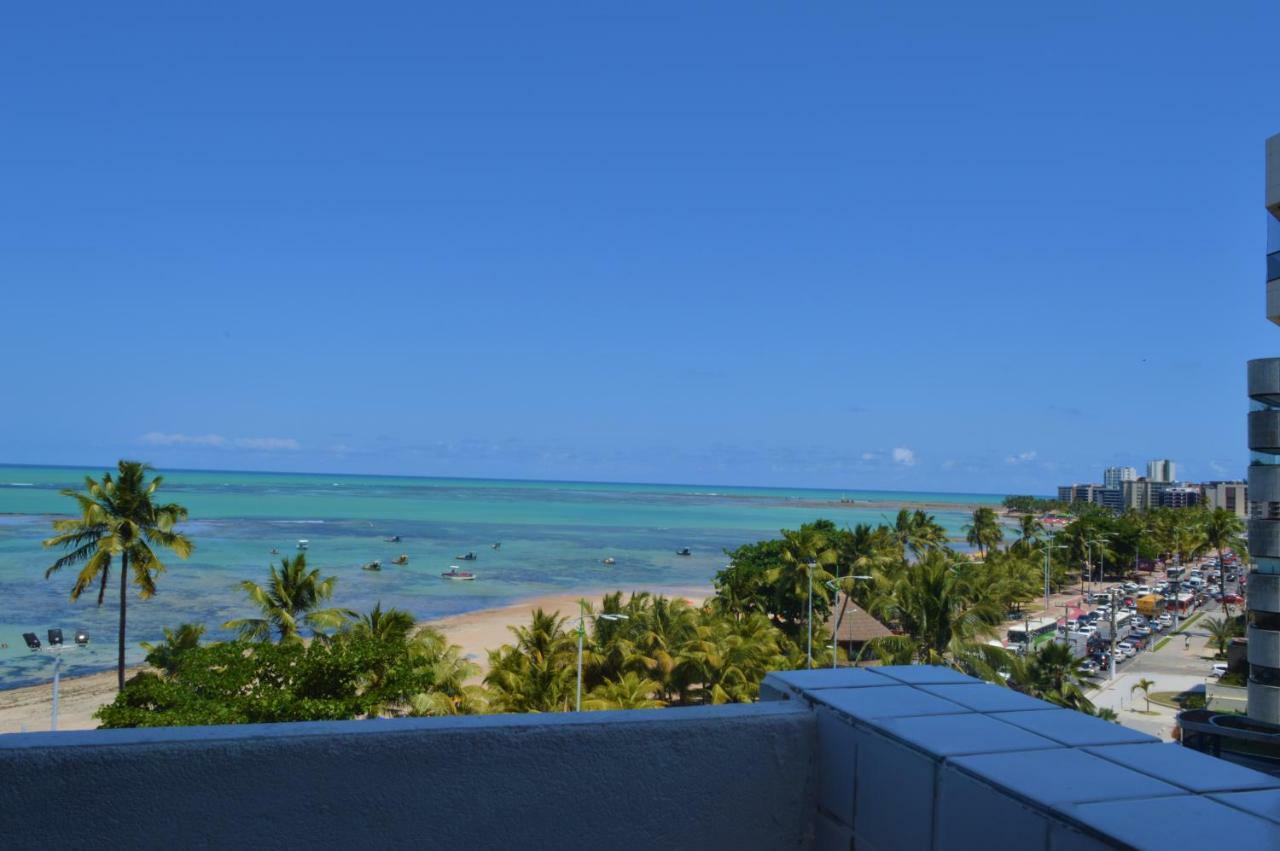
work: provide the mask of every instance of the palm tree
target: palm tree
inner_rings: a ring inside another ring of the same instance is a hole
[[[119,558],[120,589],[117,678],[119,691],[124,689],[127,606],[127,591],[130,575],[141,599],[148,599],[156,593],[155,577],[166,570],[153,547],[164,547],[185,559],[195,548],[191,540],[173,530],[177,523],[188,518],[187,509],[175,503],[157,504],[153,498],[164,479],[158,475],[146,480],[152,468],[141,462],[122,460],[117,465],[118,475],[104,474],[100,482],[86,476],[84,492],[65,490],[61,493],[77,501],[81,516],[52,521],[55,535],[42,543],[46,548],[59,547],[67,551],[46,570],[46,579],[64,567],[79,566],[80,570],[72,587],[71,598],[74,602],[95,583],[99,582],[98,605],[102,605],[113,562]]]
[[[147,651],[146,662],[170,675],[176,671],[179,658],[185,651],[199,646],[199,642],[206,630],[206,626],[202,624],[185,623],[173,630],[167,627],[162,628],[166,639],[163,643],[155,644],[144,642],[140,645]]]
[[[423,627],[407,640],[410,656],[416,666],[430,670],[432,686],[429,691],[410,697],[410,714],[433,716],[476,714],[488,711],[489,694],[483,686],[467,683],[481,672],[479,666],[463,657],[461,647],[448,643],[444,635],[431,627]]]
[[[356,613],[345,609],[320,607],[333,593],[336,577],[322,577],[318,568],[308,571],[304,552],[292,558],[282,557],[279,570],[272,564],[266,588],[248,579],[238,585],[262,613],[262,617],[234,619],[225,623],[224,628],[238,631],[242,639],[261,641],[269,640],[274,630],[280,644],[302,641],[300,629],[304,624],[315,634],[325,629],[341,628],[351,618],[357,617]]]
[[[969,544],[979,549],[984,557],[992,548],[996,547],[1003,541],[1004,535],[1003,529],[993,509],[986,506],[980,506],[973,511],[971,524],[966,526],[966,539]]]
[[[395,608],[382,610],[380,600],[369,613],[359,615],[357,620],[350,626],[350,632],[354,635],[392,644],[404,643],[412,632],[415,622],[413,615],[407,611]]]
[[[1236,619],[1228,617],[1221,618],[1206,618],[1204,622],[1212,644],[1216,645],[1219,657],[1225,655],[1232,639],[1242,634],[1240,624]]]
[[[900,557],[905,560],[909,554],[917,558],[928,549],[943,545],[947,539],[945,530],[932,516],[921,510],[911,510],[904,508],[899,510],[893,523],[886,528],[898,546]]]
[[[1033,514],[1021,514],[1019,518],[1019,537],[1016,543],[1026,550],[1032,549],[1044,533],[1045,528],[1039,517]]]
[[[1092,704],[1085,696],[1080,684],[1084,678],[1082,663],[1069,645],[1052,642],[1039,647],[1031,658],[1027,667],[1036,695],[1052,703],[1069,708],[1085,711],[1092,709]]]
[[[624,673],[618,680],[605,682],[591,691],[588,697],[583,700],[584,710],[612,710],[660,708],[666,705],[664,701],[651,697],[660,688],[658,683],[644,678],[633,672]]]
[[[546,613],[540,608],[532,611],[530,626],[510,627],[516,638],[516,644],[489,651],[489,670],[484,682],[493,689],[493,698],[500,708],[512,712],[564,711],[569,707],[574,691],[576,636],[564,630],[568,619],[556,613]]]
[[[1140,690],[1144,693],[1144,697],[1146,701],[1146,711],[1150,714],[1150,702],[1149,691],[1151,687],[1155,685],[1154,681],[1144,677],[1131,686],[1131,696],[1136,691]]]
[[[824,620],[829,612],[829,597],[826,582],[834,578],[825,568],[836,563],[837,555],[826,537],[811,527],[802,527],[799,531],[783,530],[781,564],[767,572],[766,578],[768,582],[785,590],[789,597],[809,600],[800,619],[804,622],[809,644],[812,644],[813,621],[815,612]]]
[[[1206,514],[1201,529],[1204,545],[1217,551],[1219,570],[1219,589],[1223,603],[1224,612],[1229,615],[1231,610],[1226,602],[1224,551],[1232,550],[1241,556],[1242,560],[1247,557],[1247,551],[1243,536],[1245,529],[1244,522],[1232,511],[1220,507],[1214,509]]]
[[[978,587],[971,569],[953,569],[948,552],[934,550],[926,553],[919,563],[894,575],[876,573],[874,597],[868,611],[883,621],[894,623],[902,634],[876,640],[868,645],[883,659],[898,664],[921,662],[928,664],[948,664],[970,645],[992,635],[1003,617],[1000,607],[984,597]]]

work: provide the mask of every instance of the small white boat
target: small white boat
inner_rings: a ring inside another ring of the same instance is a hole
[[[309,540],[305,539],[299,539],[297,542],[297,549],[301,551],[307,550],[309,545]]]
[[[475,580],[476,576],[473,572],[461,570],[458,565],[451,565],[449,571],[443,572],[440,577],[451,580],[470,581]]]
[[[612,565],[616,564],[615,558],[611,557],[607,557],[602,560],[602,564],[607,565]]]

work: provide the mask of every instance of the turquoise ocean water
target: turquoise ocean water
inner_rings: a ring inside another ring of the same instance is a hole
[[[194,620],[213,626],[250,612],[235,584],[244,579],[263,580],[274,547],[291,556],[299,538],[309,539],[308,562],[340,577],[334,599],[340,605],[365,611],[377,601],[405,608],[422,620],[506,604],[525,597],[588,588],[645,589],[706,584],[726,560],[722,551],[825,516],[841,525],[880,521],[903,503],[931,503],[938,520],[954,535],[968,519],[962,505],[1000,502],[996,495],[384,477],[228,472],[163,471],[166,480],[161,497],[187,505],[192,518],[184,529],[198,547],[190,559],[167,558],[157,597],[145,602],[130,599],[129,638],[133,662],[144,656],[137,642],[159,638],[163,626]],[[45,681],[52,665],[49,655],[27,652],[20,633],[62,627],[69,641],[77,628],[90,632],[90,646],[64,653],[69,675],[107,669],[114,663],[117,588],[112,588],[102,609],[87,595],[75,604],[68,602],[71,574],[42,577],[55,555],[39,543],[50,534],[50,519],[73,505],[59,490],[79,487],[86,473],[100,475],[103,470],[0,466],[0,645],[0,688]],[[465,551],[475,551],[480,559],[463,565],[478,574],[477,582],[450,582],[438,578]],[[361,571],[360,564],[382,559],[382,572]],[[401,552],[411,557],[405,568],[388,563]],[[384,543],[384,537],[399,534],[402,543]],[[688,558],[674,554],[682,546],[693,550]],[[612,567],[600,563],[606,555],[617,559]]]

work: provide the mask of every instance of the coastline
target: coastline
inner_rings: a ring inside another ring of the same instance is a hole
[[[487,666],[487,652],[513,640],[508,627],[527,623],[532,610],[542,608],[572,619],[577,612],[578,600],[585,599],[597,606],[604,595],[620,589],[616,587],[594,587],[531,597],[497,607],[477,610],[421,622],[420,626],[429,626],[442,632],[450,643],[461,647],[463,655],[483,668]],[[60,678],[59,730],[84,730],[98,727],[93,714],[99,707],[111,701],[116,693],[116,670]],[[51,703],[51,683],[0,690],[0,733],[43,732],[49,730]],[[673,597],[684,597],[698,605],[712,594],[711,586],[672,586],[638,589]],[[127,677],[143,670],[143,665],[126,669]],[[632,590],[623,586],[624,597]]]

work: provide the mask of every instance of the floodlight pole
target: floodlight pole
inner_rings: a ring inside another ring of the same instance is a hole
[[[61,653],[55,650],[55,661],[52,688],[51,732],[57,732],[59,704],[60,682],[60,673],[62,664]]]

